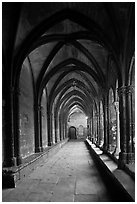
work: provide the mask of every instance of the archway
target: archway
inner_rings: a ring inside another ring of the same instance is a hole
[[[73,126],[72,125],[69,129],[69,139],[77,139],[76,132],[76,128]]]

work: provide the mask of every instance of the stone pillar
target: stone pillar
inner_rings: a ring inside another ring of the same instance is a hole
[[[88,116],[87,118],[87,138],[90,139],[90,134],[89,136],[90,130],[90,120]]]
[[[92,119],[90,115],[89,120],[89,138],[91,142],[91,137],[92,125],[92,121],[91,123]]]
[[[98,131],[99,143],[99,147],[101,144],[101,130],[102,132],[101,127],[101,117],[100,106],[99,104],[99,108],[98,121]]]
[[[123,165],[127,163],[134,163],[134,159],[135,155],[133,151],[133,146],[132,141],[133,143],[132,132],[132,111],[132,106],[131,102],[132,88],[131,86],[122,86],[124,87],[120,87],[118,91],[119,93],[120,112],[120,145],[121,151],[119,155],[119,168],[123,168]]]
[[[113,107],[108,104],[108,110],[107,108],[108,114],[107,112],[108,116],[108,125],[107,129],[108,135],[108,147],[107,149],[110,153],[112,150],[112,136],[110,132],[110,128],[111,118],[111,108]],[[111,103],[111,105],[112,105],[112,104]]]
[[[108,120],[108,107],[106,101],[104,101],[103,107],[104,117],[104,121],[103,119],[104,123],[104,141],[103,148],[106,152],[108,148],[108,139],[109,135]]]
[[[126,111],[127,107],[126,100],[126,87],[120,87],[118,91],[119,95],[119,103],[120,107],[119,105],[120,117],[120,147],[121,151],[119,155],[119,168],[122,168],[124,163],[127,163],[127,140],[126,142],[127,138],[127,116]]]
[[[34,122],[35,126],[35,153],[37,153],[41,151],[41,149],[40,146],[41,148],[40,141],[40,130],[39,132],[40,126],[40,114],[39,116],[40,112],[40,106],[39,105],[35,103],[34,106],[34,112],[35,116],[34,114],[35,124]]]
[[[128,120],[127,125],[128,123],[127,128],[127,154],[128,152],[127,157],[127,161],[128,165],[130,163],[134,163],[135,159],[135,154],[133,148],[133,133],[132,135],[133,131],[132,118],[132,95],[134,92],[134,87],[132,86],[128,86],[126,87],[127,91],[126,90],[127,98],[127,122]]]
[[[102,144],[103,138],[103,124],[104,126],[103,121],[104,114],[102,113],[100,113],[100,146]]]
[[[114,104],[115,106],[116,114],[116,118],[117,132],[116,144],[116,148],[115,153],[116,156],[119,155],[120,149],[120,128],[119,115],[119,102],[115,102]]]
[[[47,111],[48,125],[48,146],[51,146],[52,144],[52,128],[51,130],[52,126],[52,117],[51,112]],[[48,110],[48,105],[47,108]]]
[[[55,143],[59,142],[58,141],[57,134],[57,120],[55,114],[54,115],[54,120],[55,132]]]
[[[92,111],[92,143],[94,143],[94,119],[93,116],[94,118],[93,113],[93,109]]]
[[[99,134],[99,112],[96,113],[97,126],[97,141],[96,142],[98,146],[99,144],[99,139],[100,141]]]
[[[3,167],[9,167],[16,166],[16,157],[14,155],[14,137],[13,116],[13,96],[14,90],[15,89],[6,87],[6,90],[4,94],[4,110],[5,116],[4,120],[5,124],[4,123],[5,127],[4,144],[4,156]]]
[[[39,141],[40,139],[39,145],[40,143],[39,149],[41,153],[43,150],[42,137],[42,114],[43,108],[40,104],[38,107],[39,124]]]
[[[62,141],[62,127],[61,120],[61,116],[59,116],[59,131],[60,137],[60,141]]]
[[[14,143],[15,147],[14,150],[14,154],[16,158],[16,164],[19,165],[22,163],[22,160],[20,152],[20,129],[19,129],[20,127],[19,122],[20,124],[19,120],[20,122],[19,113],[19,103],[20,89],[18,88],[14,88],[13,91],[13,106],[14,110],[13,113],[14,133]]]

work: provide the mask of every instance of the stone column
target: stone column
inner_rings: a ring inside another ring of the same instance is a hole
[[[133,133],[132,135],[133,131],[132,118],[132,95],[134,91],[134,87],[132,86],[128,86],[126,87],[127,91],[126,89],[127,99],[127,122],[128,120],[127,125],[128,123],[127,128],[127,154],[128,152],[127,157],[127,163],[134,163],[135,159],[135,156],[133,148]]]
[[[116,112],[116,118],[117,132],[116,144],[116,148],[115,153],[116,156],[119,155],[120,149],[120,128],[119,115],[119,102],[115,102],[114,104]]]
[[[61,116],[59,116],[59,129],[60,141],[62,141],[62,129],[61,120]]]
[[[40,147],[39,148],[41,153],[43,150],[42,137],[42,114],[43,108],[40,104],[38,108],[39,122],[39,138],[40,142],[38,143],[40,143]]]
[[[89,135],[90,131],[90,126],[89,117],[87,117],[87,138],[90,139]]]
[[[99,105],[99,110],[98,121],[99,125],[98,126],[98,131],[99,137],[98,135],[99,139],[99,147],[101,144],[101,138],[102,134],[101,136],[102,131],[101,126],[101,116],[100,107]]]
[[[58,141],[57,134],[57,120],[55,114],[54,115],[54,120],[55,132],[55,143],[59,142]]]
[[[91,137],[92,125],[92,121],[91,123],[92,119],[90,115],[89,120],[89,138],[91,142]]]
[[[15,89],[6,87],[6,92],[5,90],[4,95],[5,93],[3,106],[4,110],[4,114],[5,118],[4,119],[5,124],[4,130],[5,128],[4,143],[4,156],[3,167],[9,167],[16,166],[16,157],[14,155],[14,133],[13,120],[14,122],[13,115],[13,98],[14,90]]]
[[[104,114],[102,113],[100,113],[100,146],[103,140],[103,124],[104,126],[103,121]]]
[[[94,143],[94,122],[93,113],[93,109],[92,111],[92,143]]]
[[[96,142],[98,146],[99,144],[99,112],[96,113],[97,126],[97,141]]]
[[[133,92],[132,86],[122,86],[124,87],[120,87],[118,92],[119,92],[120,113],[120,145],[121,151],[119,155],[119,168],[123,168],[123,165],[127,163],[134,163],[134,157],[135,155],[133,151],[133,145],[132,130],[133,126],[132,125],[132,106],[131,102],[132,90]]]
[[[106,152],[108,148],[108,138],[109,134],[108,127],[108,107],[106,103],[106,100],[103,105],[104,118],[103,122],[104,120],[104,141],[103,148]]]
[[[119,154],[119,168],[123,168],[123,164],[127,163],[127,116],[126,111],[127,111],[126,94],[126,87],[121,87],[118,89],[119,97],[119,103],[120,119],[120,146],[121,152]]]
[[[22,161],[20,150],[20,127],[19,122],[20,124],[19,120],[20,122],[19,113],[19,103],[20,89],[18,88],[14,88],[13,91],[13,109],[14,107],[13,113],[14,133],[14,143],[15,147],[14,150],[14,154],[16,158],[16,164],[19,165],[23,162]]]
[[[48,111],[49,110],[50,110],[47,105],[47,109],[49,109],[47,111],[48,126],[48,146],[51,146],[52,144],[52,128],[51,130],[52,126],[52,115],[50,111]]]
[[[35,126],[35,153],[37,153],[41,151],[40,144],[40,130],[39,132],[40,126],[40,114],[39,116],[40,111],[40,107],[35,101],[34,108],[34,112],[35,116],[34,114],[35,124],[34,122]]]
[[[108,114],[107,112],[108,116],[108,125],[107,129],[108,133],[108,149],[107,149],[110,153],[112,150],[112,136],[110,132],[110,128],[111,118],[111,113],[112,109],[111,111],[112,105],[111,103],[111,107],[108,103],[108,110],[107,108]]]

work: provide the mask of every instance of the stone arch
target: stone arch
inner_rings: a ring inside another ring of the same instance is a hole
[[[69,128],[69,139],[77,139],[76,131],[76,127],[72,126]]]

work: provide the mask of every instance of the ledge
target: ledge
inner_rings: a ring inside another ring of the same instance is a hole
[[[114,196],[118,195],[118,199],[123,202],[128,201],[135,201],[135,181],[124,171],[120,169],[118,169],[118,166],[116,162],[114,161],[106,154],[94,144],[92,144],[90,140],[86,139],[86,144],[93,158],[95,163],[96,163],[100,173],[102,174],[102,178],[103,178],[106,185]]]
[[[20,166],[8,167],[3,167],[2,178],[2,187],[5,188],[15,188],[18,183],[25,177],[29,175],[36,167],[40,165],[40,163],[44,162],[53,155],[61,148],[64,146],[67,141],[68,143],[68,138],[67,138],[62,141],[58,143],[51,146],[52,147],[48,147],[42,152],[33,154],[23,160],[21,165]]]

